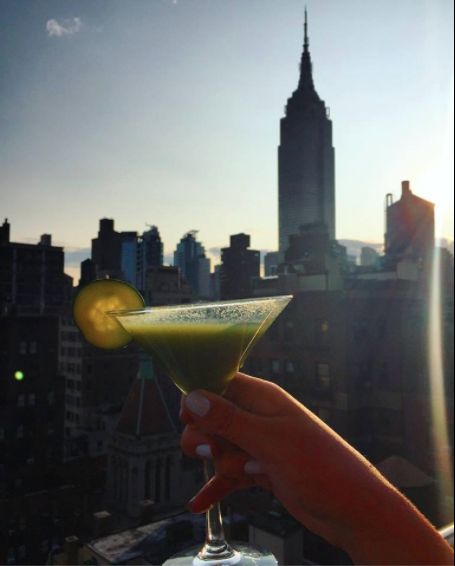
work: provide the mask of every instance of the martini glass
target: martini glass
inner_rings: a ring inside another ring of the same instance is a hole
[[[222,396],[256,344],[291,300],[292,296],[213,303],[150,308],[133,311],[110,312],[138,344],[152,356],[158,358],[177,387],[186,395],[195,390],[206,390]],[[241,543],[231,546],[225,541],[220,508],[218,504],[207,513],[207,538],[203,548],[190,549],[168,561],[165,565],[198,566],[224,565],[229,566],[239,565],[276,566],[277,561],[269,552]],[[205,467],[206,482],[213,476],[214,465],[206,460]]]

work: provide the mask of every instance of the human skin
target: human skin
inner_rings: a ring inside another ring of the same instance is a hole
[[[389,483],[369,462],[317,417],[278,386],[243,374],[238,374],[223,398],[204,391],[197,391],[182,399],[182,421],[187,425],[182,437],[182,447],[185,454],[198,458],[211,458],[215,459],[216,475],[190,503],[189,508],[193,513],[203,513],[231,493],[254,486],[260,486],[272,492],[295,518],[313,532],[348,553],[356,564],[432,564],[454,564],[453,550],[418,510]]]

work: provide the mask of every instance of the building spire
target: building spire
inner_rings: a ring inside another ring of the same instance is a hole
[[[312,72],[312,66],[311,57],[309,49],[308,19],[308,12],[307,7],[305,7],[304,30],[304,49],[301,62],[300,69],[300,74],[299,89],[306,88],[314,89],[313,77]]]
[[[306,5],[305,7],[305,20],[304,29],[305,35],[304,46],[304,50],[307,54],[309,51],[309,45],[308,26],[308,13]]]

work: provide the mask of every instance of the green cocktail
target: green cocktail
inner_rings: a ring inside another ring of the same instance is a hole
[[[170,378],[185,395],[196,389],[208,390],[221,395],[225,392],[230,382],[238,372],[243,354],[257,342],[266,329],[254,324],[209,323],[185,324],[154,324],[153,320],[147,325],[147,314],[137,320],[126,316],[121,318],[121,322],[136,343],[143,347],[152,357],[157,357],[164,365]]]
[[[223,395],[254,346],[293,298],[288,296],[252,300],[153,308],[138,310],[110,312],[110,316],[115,318],[137,344],[143,347],[151,356],[159,359],[169,376],[183,393],[188,394],[197,389],[205,390]],[[191,549],[169,560],[165,566],[211,566],[215,565],[232,566],[277,566],[277,561],[269,552],[240,543],[231,547],[224,538],[220,509],[218,505],[207,513],[207,539],[204,548]],[[210,481],[212,464],[206,462],[206,480]]]

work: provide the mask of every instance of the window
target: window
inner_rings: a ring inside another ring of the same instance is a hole
[[[30,393],[28,399],[28,404],[30,407],[34,407],[36,404],[36,394],[34,393]]]
[[[25,407],[25,400],[26,396],[23,394],[22,394],[18,396],[18,400],[17,404],[18,408],[22,408]]]
[[[330,339],[330,324],[328,320],[322,319],[317,319],[314,324],[315,334],[315,341],[316,345],[323,347],[328,347]]]
[[[25,341],[21,341],[20,344],[19,351],[20,355],[26,355],[27,351],[27,343]]]
[[[280,367],[281,365],[279,360],[272,360],[270,365],[271,371],[272,374],[277,375],[280,373],[281,367]]]
[[[30,344],[30,354],[34,355],[37,354],[38,350],[38,345],[36,341],[32,341]]]
[[[23,439],[24,437],[24,427],[23,425],[19,425],[16,430],[16,438],[19,439]]]
[[[285,370],[286,374],[291,375],[293,375],[295,370],[294,369],[294,364],[292,361],[288,361],[285,365]]]
[[[284,326],[284,338],[285,342],[293,342],[294,340],[294,325],[293,321],[286,321],[286,322]]]
[[[327,363],[317,363],[316,372],[317,370],[317,387],[323,389],[329,389],[331,385],[330,370],[330,365]]]

